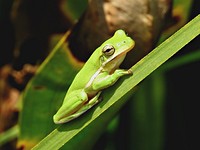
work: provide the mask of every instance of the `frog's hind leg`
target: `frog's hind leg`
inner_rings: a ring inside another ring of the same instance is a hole
[[[102,99],[99,97],[101,93],[102,92],[98,92],[97,95],[90,100],[89,101],[88,103],[83,106],[74,114],[69,117],[75,118],[79,117],[79,116],[95,105]]]
[[[99,102],[100,100],[101,102],[101,96],[100,98],[101,91],[99,91],[95,97],[93,97],[90,101],[89,99],[89,103],[87,105],[88,109],[89,109]]]

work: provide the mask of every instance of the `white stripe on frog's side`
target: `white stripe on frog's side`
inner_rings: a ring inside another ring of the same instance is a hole
[[[103,69],[103,67],[100,67],[90,79],[86,86],[84,87],[87,88],[92,84],[94,80],[100,73]]]

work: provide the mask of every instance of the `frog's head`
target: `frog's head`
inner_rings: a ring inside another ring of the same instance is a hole
[[[105,70],[111,71],[114,70],[119,67],[120,63],[121,64],[125,57],[127,53],[128,52],[134,47],[135,43],[131,38],[127,36],[125,32],[122,30],[117,30],[113,36],[102,44],[99,48],[101,49],[101,53],[100,58],[101,67]]]

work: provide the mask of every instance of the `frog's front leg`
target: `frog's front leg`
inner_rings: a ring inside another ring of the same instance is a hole
[[[103,72],[98,75],[95,79],[92,85],[93,90],[95,90],[99,91],[108,87],[112,85],[121,77],[125,75],[132,74],[132,70],[128,69],[130,70],[117,69],[113,72],[115,73],[110,74],[107,72]]]

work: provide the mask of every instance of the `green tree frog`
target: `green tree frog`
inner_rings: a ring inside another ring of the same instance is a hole
[[[53,118],[54,122],[57,124],[65,123],[76,118],[92,107],[100,101],[100,95],[103,89],[107,88],[114,84],[120,77],[125,75],[132,74],[132,72],[130,69],[128,70],[119,69],[119,66],[123,61],[127,53],[134,47],[135,43],[131,38],[127,36],[123,30],[117,30],[113,36],[109,39],[105,41],[102,45],[95,50],[83,67],[78,73],[74,79],[66,94],[62,105]]]

